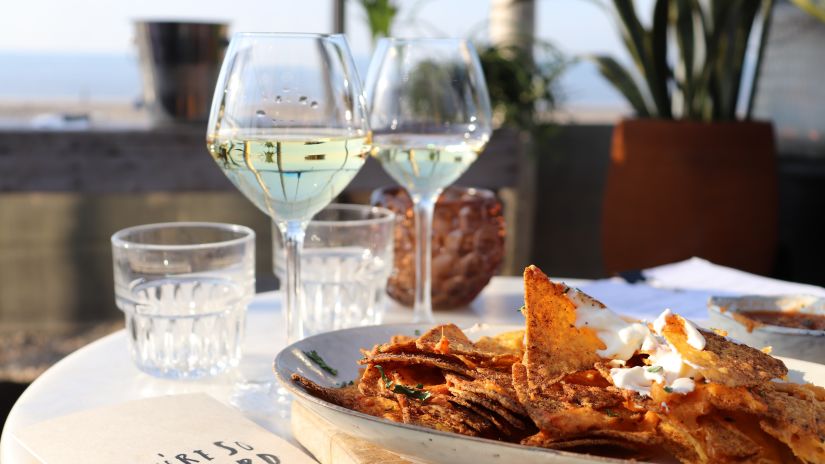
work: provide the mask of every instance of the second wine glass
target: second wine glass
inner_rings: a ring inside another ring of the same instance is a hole
[[[373,153],[388,173],[408,191],[414,204],[416,235],[416,285],[413,322],[432,322],[431,283],[431,232],[434,206],[442,190],[457,180],[476,159],[488,142],[492,130],[490,101],[480,62],[472,44],[463,39],[389,39],[379,40],[370,66],[365,86],[373,136]]]

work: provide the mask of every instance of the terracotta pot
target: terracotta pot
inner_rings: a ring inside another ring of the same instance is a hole
[[[753,122],[706,123],[646,119],[621,121],[614,129],[603,207],[602,240],[605,269],[610,273],[644,268],[698,256],[717,263],[760,274],[771,274],[775,256],[778,236],[778,188],[773,126],[769,123]]]
[[[432,301],[434,309],[449,309],[467,305],[475,299],[499,269],[504,253],[505,227],[502,205],[493,192],[488,190],[453,186],[446,188],[437,201],[434,212],[432,235]],[[371,204],[388,208],[397,214],[394,239],[394,268],[387,285],[387,292],[393,299],[406,306],[412,306],[414,301],[415,281],[415,232],[412,202],[405,190],[399,187],[387,187],[373,191]]]

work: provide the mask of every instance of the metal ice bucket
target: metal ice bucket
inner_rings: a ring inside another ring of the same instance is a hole
[[[221,23],[205,23],[158,21],[140,21],[135,23],[143,87],[143,99],[156,122],[204,122],[208,117],[211,100],[228,41],[227,37],[228,25]]]

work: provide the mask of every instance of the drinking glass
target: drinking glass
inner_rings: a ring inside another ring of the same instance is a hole
[[[301,339],[303,335],[299,310],[301,306],[300,257],[306,226],[310,219],[342,191],[362,166],[371,148],[371,138],[361,86],[347,42],[342,35],[307,34],[242,33],[234,36],[229,45],[214,94],[207,132],[207,148],[219,166],[234,185],[261,210],[272,218],[283,236],[286,250],[285,308],[288,343]]]
[[[332,204],[317,214],[307,227],[305,247],[302,256],[302,280],[304,296],[304,305],[302,313],[304,330],[309,335],[340,329],[381,323],[388,279],[393,268],[393,236],[396,214],[385,208],[362,205]],[[285,255],[284,244],[279,234],[273,234],[274,272],[282,280],[285,275]]]
[[[373,135],[373,153],[388,173],[407,190],[413,200],[416,227],[414,322],[432,322],[431,283],[431,234],[434,205],[443,188],[453,183],[476,159],[487,143],[492,131],[489,95],[478,57],[471,43],[461,39],[402,39],[388,38],[379,41],[370,66],[365,87]]]
[[[247,227],[229,224],[188,222],[136,226],[119,231],[111,236],[116,304],[124,312],[132,359],[141,370],[159,377],[192,379],[217,374],[237,365],[240,359],[246,308],[247,304],[254,294],[255,274],[255,233]]]

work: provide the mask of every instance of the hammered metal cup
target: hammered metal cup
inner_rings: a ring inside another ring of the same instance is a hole
[[[477,188],[449,187],[443,191],[436,204],[432,232],[432,300],[434,308],[442,310],[464,306],[472,302],[497,272],[503,260],[505,236],[505,225],[501,203],[492,191]],[[373,191],[371,201],[373,205],[385,207],[396,213],[394,256],[394,268],[388,283],[387,292],[393,299],[406,306],[413,306],[415,284],[414,280],[415,266],[414,260],[415,234],[412,202],[407,193],[400,187],[386,187]]]

